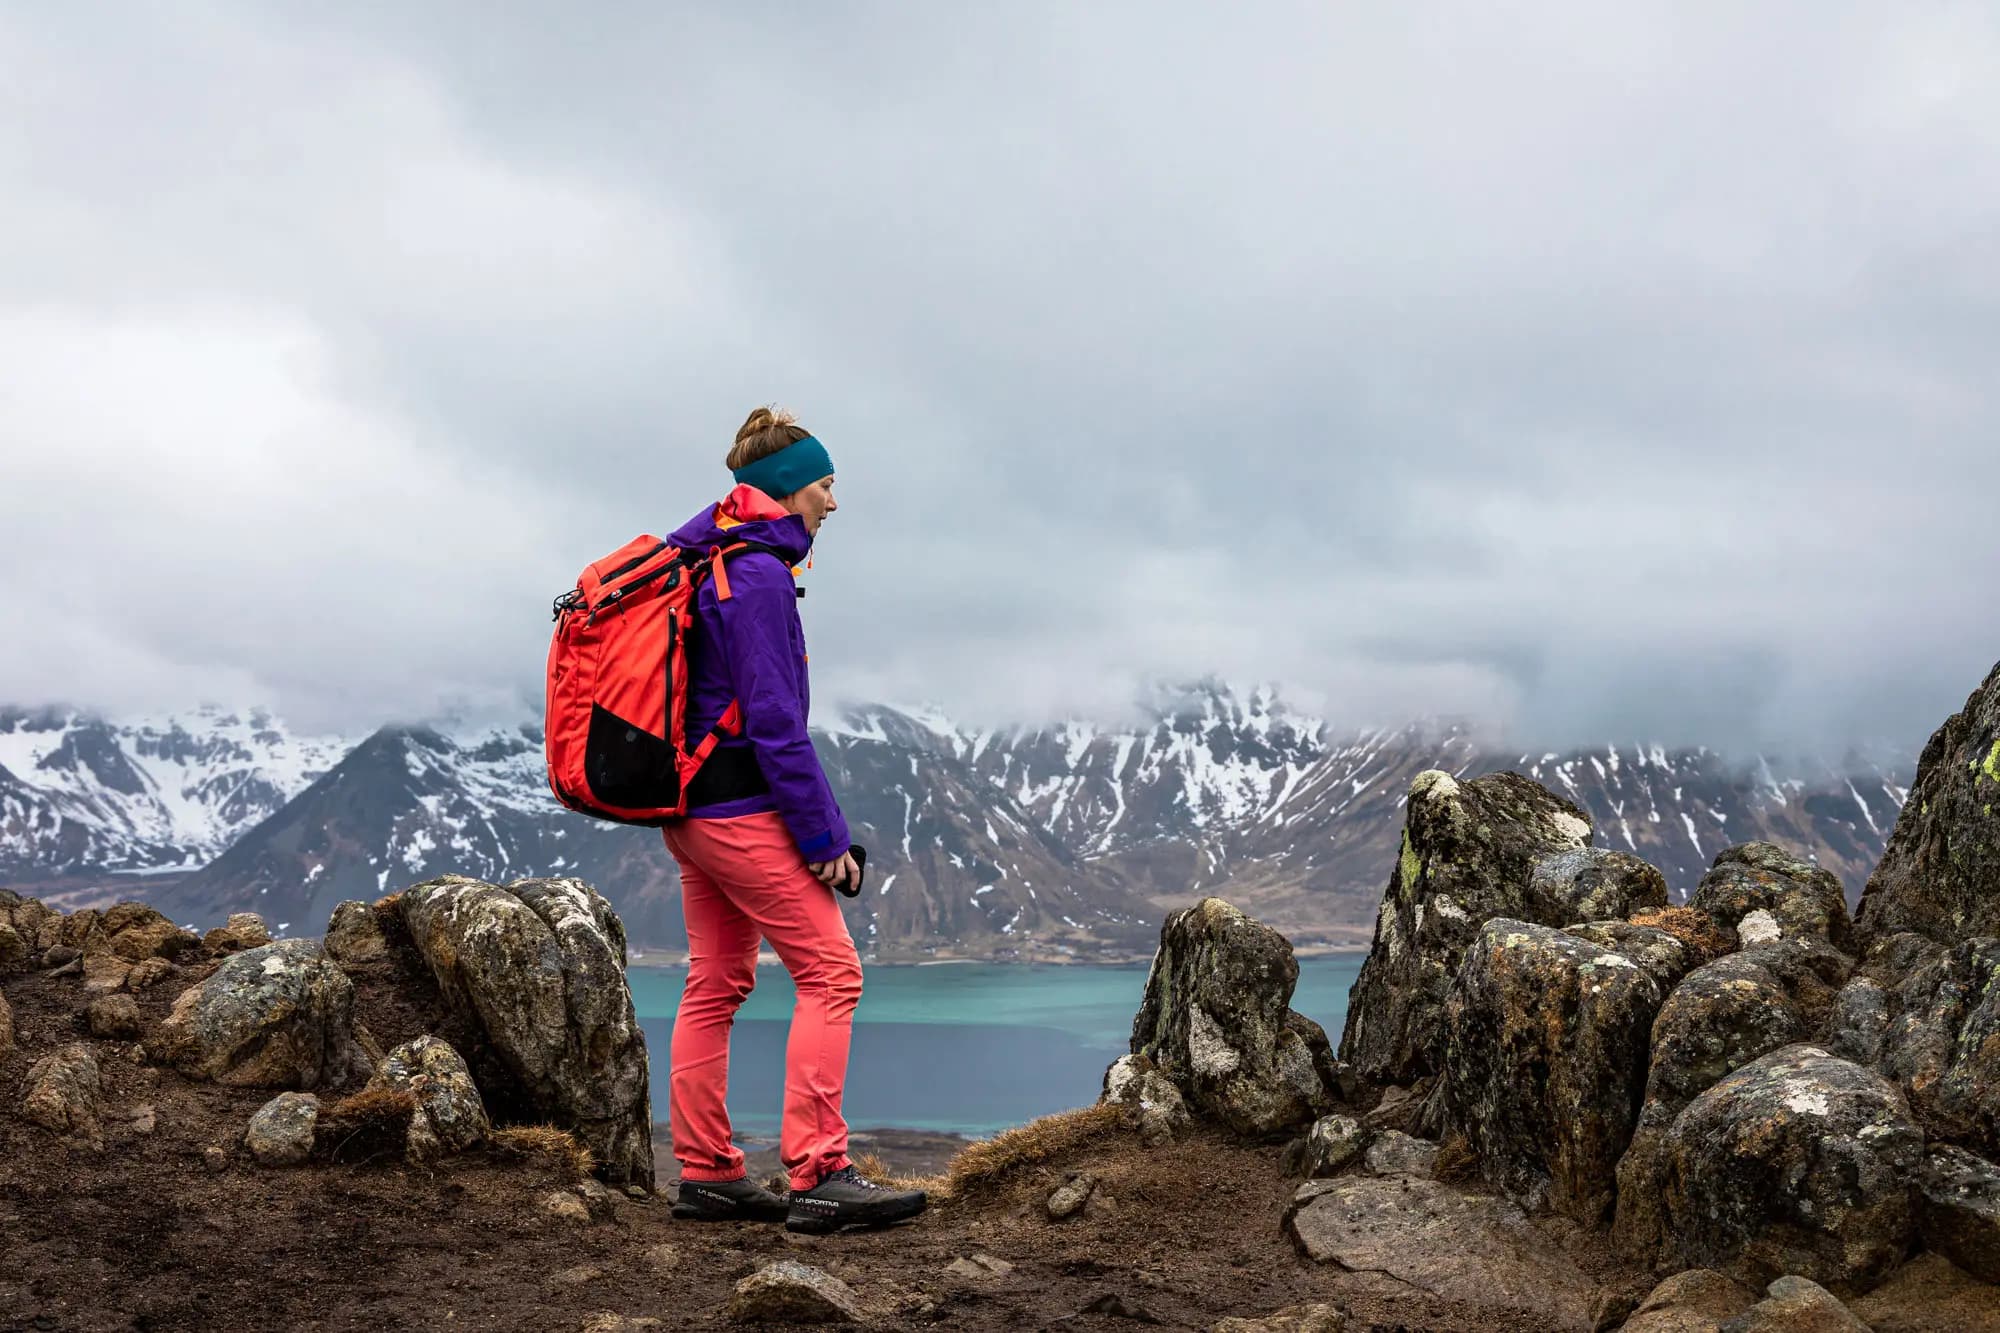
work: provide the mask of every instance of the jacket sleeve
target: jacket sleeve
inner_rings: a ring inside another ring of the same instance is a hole
[[[806,664],[791,631],[797,617],[794,583],[775,556],[748,554],[731,560],[727,570],[733,596],[717,603],[731,683],[743,709],[745,733],[783,823],[808,862],[821,862],[842,855],[850,845],[848,829],[811,742],[806,719]]]

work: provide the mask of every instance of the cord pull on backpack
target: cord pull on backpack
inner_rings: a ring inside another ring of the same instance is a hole
[[[701,777],[703,803],[765,789],[752,755],[740,748],[716,753],[719,742],[742,733],[741,703],[733,700],[715,726],[702,736],[688,736],[688,637],[696,624],[694,599],[702,579],[713,575],[719,600],[730,599],[725,560],[748,549],[780,554],[758,543],[744,542],[689,551],[644,534],[583,570],[575,587],[554,601],[555,627],[546,670],[545,753],[551,790],[565,806],[598,818],[626,824],[660,825],[687,813],[690,790]]]

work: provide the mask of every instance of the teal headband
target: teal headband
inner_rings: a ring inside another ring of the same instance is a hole
[[[736,482],[750,484],[773,498],[783,498],[833,474],[834,468],[826,449],[815,437],[808,435],[777,452],[732,471]]]

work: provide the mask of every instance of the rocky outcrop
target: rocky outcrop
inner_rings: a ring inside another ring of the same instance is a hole
[[[412,1160],[422,1161],[472,1148],[484,1140],[491,1127],[483,1100],[462,1057],[448,1043],[428,1035],[398,1046],[386,1056],[371,1083],[407,1091],[415,1098],[417,1109],[409,1129],[408,1154]]]
[[[1988,1282],[2000,1284],[2000,1166],[1956,1147],[1937,1145],[1929,1150],[1918,1179],[1922,1198],[1921,1234],[1926,1247],[1947,1257],[1961,1267]]]
[[[1910,975],[1897,992],[1900,1015],[1889,1024],[1883,1043],[1883,1071],[1901,1083],[1915,1110],[1933,1132],[1992,1153],[2000,1153],[2000,938],[1989,937],[1964,941]]]
[[[1337,1263],[1346,1269],[1379,1272],[1443,1298],[1489,1309],[1527,1312],[1553,1326],[1589,1330],[1596,1297],[1594,1285],[1570,1263],[1560,1260],[1534,1232],[1517,1206],[1492,1196],[1470,1195],[1434,1180],[1399,1176],[1348,1175],[1337,1179],[1310,1181],[1299,1187],[1284,1222],[1285,1233],[1304,1257],[1318,1263]]]
[[[608,1179],[651,1187],[653,1180],[647,1052],[624,973],[626,957],[624,929],[609,904],[590,887],[575,879],[522,880],[503,887],[459,877],[447,877],[409,888],[395,900],[415,946],[430,968],[445,1001],[457,1014],[477,1024],[520,1096],[543,1116],[577,1133],[596,1154]]]
[[[1122,1105],[1128,1108],[1143,1143],[1156,1147],[1172,1141],[1177,1134],[1191,1125],[1192,1120],[1178,1087],[1143,1055],[1125,1055],[1114,1062],[1106,1071],[1100,1102]]]
[[[1268,1136],[1303,1127],[1330,1108],[1335,1096],[1324,1080],[1332,1055],[1316,1025],[1296,1025],[1288,1005],[1299,973],[1289,940],[1217,898],[1209,898],[1166,919],[1134,1024],[1130,1048],[1176,1085],[1194,1113],[1211,1118],[1244,1135]]]
[[[1858,921],[1862,937],[1870,942],[1897,932],[1913,932],[1949,946],[1969,937],[2000,936],[2000,813],[2000,664],[1996,666],[1963,707],[1933,734],[1920,757],[1916,777],[1880,861],[1863,894]]]
[[[156,1054],[188,1077],[241,1086],[309,1089],[338,1084],[366,1070],[366,1061],[356,1042],[352,1021],[353,987],[346,975],[326,957],[317,940],[288,940],[237,953],[225,960],[207,979],[183,992],[160,1027]]]
[[[1869,1289],[1908,1253],[1917,1234],[1918,1219],[1912,1184],[1925,1145],[1898,1092],[1880,1077],[1811,1045],[1794,1045],[1770,1053],[1728,1076],[1693,1100],[1666,1131],[1663,1194],[1668,1252],[1682,1265],[1714,1267],[1758,1285],[1782,1274],[1800,1274],[1840,1291]]]
[[[95,1149],[103,1147],[102,1080],[96,1058],[88,1043],[72,1043],[36,1061],[27,1071],[21,1114],[25,1120],[57,1133],[73,1144]]]
[[[1440,1083],[1443,1132],[1465,1138],[1477,1155],[1481,1173],[1492,1184],[1531,1209],[1549,1206],[1591,1226],[1611,1212],[1617,1164],[1630,1138],[1644,1077],[1649,1035],[1663,996],[1659,983],[1625,955],[1559,930],[1499,917],[1486,923],[1464,961],[1446,1006],[1445,1064]]]
[[[1580,809],[1518,774],[1500,773],[1461,783],[1442,771],[1420,773],[1410,786],[1402,848],[1378,913],[1372,948],[1351,993],[1340,1056],[1365,1078],[1378,1083],[1405,1084],[1439,1069],[1445,999],[1451,982],[1485,922],[1499,916],[1558,928],[1576,921],[1571,897],[1586,874],[1553,875],[1538,888],[1533,874],[1539,862],[1558,854],[1584,852],[1591,834],[1590,820]],[[1584,892],[1598,915],[1626,916],[1630,911],[1602,910],[1613,896],[1605,885],[1633,881],[1632,875],[1591,878]]]
[[[314,1094],[286,1092],[270,1100],[253,1115],[245,1132],[244,1145],[259,1163],[270,1166],[290,1166],[302,1164],[309,1159],[314,1144],[320,1104]]]
[[[1728,956],[1691,971],[1665,1000],[1652,1026],[1644,1096],[1632,1139],[1617,1167],[1617,1209],[1613,1235],[1622,1250],[1638,1258],[1654,1257],[1667,1237],[1663,1204],[1666,1136],[1676,1117],[1693,1099],[1733,1071],[1776,1049],[1813,1038],[1825,1027],[1851,963],[1817,936],[1805,935]]]
[[[387,953],[387,943],[374,910],[367,904],[358,900],[347,900],[338,904],[331,914],[324,938],[324,946],[328,954],[344,966],[353,967],[378,960]]]
[[[1751,842],[1724,848],[1689,899],[1689,906],[1707,914],[1718,926],[1735,932],[1746,946],[1811,935],[1850,955],[1856,949],[1843,887],[1831,873],[1766,842]]]

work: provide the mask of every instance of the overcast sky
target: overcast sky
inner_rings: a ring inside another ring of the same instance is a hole
[[[1915,749],[2000,655],[2000,22],[1990,4],[1093,5],[33,4],[0,6],[0,698],[120,709],[256,698],[314,726],[358,727],[459,701],[538,696],[551,599],[584,564],[640,531],[665,532],[727,488],[721,457],[753,404],[788,404],[835,456],[843,509],[826,524],[804,606],[818,698],[929,699],[984,720],[1114,708],[1150,677],[1272,680],[1341,721],[1467,713],[1540,744],[1646,736],[1730,746],[1882,739]]]

